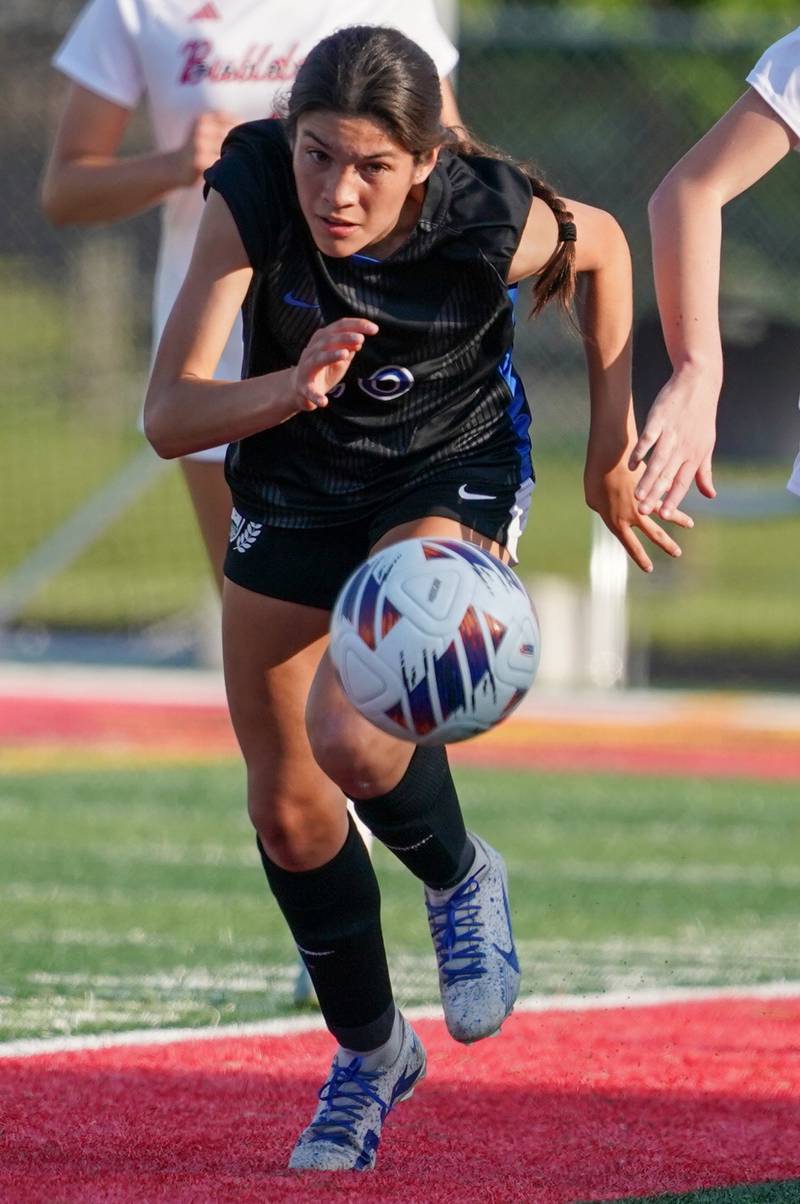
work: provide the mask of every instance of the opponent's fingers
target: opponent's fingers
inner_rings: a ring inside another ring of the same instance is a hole
[[[660,516],[665,519],[671,519],[675,508],[683,501],[694,479],[695,474],[694,465],[686,460],[680,467],[673,478],[672,483],[668,489],[659,509]]]
[[[698,488],[702,494],[708,498],[712,499],[716,497],[716,491],[713,483],[712,468],[712,457],[710,453],[702,462],[699,467],[695,478]]]
[[[694,520],[689,514],[679,509],[672,509],[668,517],[668,521],[673,524],[686,529],[692,529],[695,525]],[[661,510],[656,511],[659,517],[667,518]]]
[[[675,459],[673,441],[666,436],[662,436],[649,458],[645,469],[635,488],[635,495],[638,501],[647,502],[649,506],[662,495],[667,483],[671,483],[672,477],[679,464]]]
[[[662,431],[661,425],[649,419],[645,425],[634,448],[629,457],[628,467],[632,470],[638,467],[645,457],[657,442]]]

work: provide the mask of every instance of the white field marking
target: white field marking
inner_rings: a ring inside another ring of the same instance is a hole
[[[84,853],[100,864],[115,865],[133,865],[137,864],[211,868],[255,868],[258,864],[258,854],[255,845],[237,846],[214,842],[181,843],[156,840],[151,843],[126,841],[120,846],[96,846],[89,842],[83,845]],[[23,864],[48,863],[52,858],[52,848],[35,841],[14,841],[15,857]]]
[[[641,861],[600,864],[573,859],[560,861],[556,867],[550,866],[551,871],[561,879],[593,882],[620,881],[639,884],[668,882],[701,887],[711,885],[762,886],[778,886],[795,889],[800,886],[800,867],[776,867],[765,865],[710,864],[706,863]]]
[[[18,1040],[0,1045],[0,1059],[115,1047],[160,1045],[203,1040],[237,1039],[255,1036],[282,1036],[323,1030],[325,1026],[321,1016],[279,1019],[240,1025],[221,1025],[199,1028],[156,1029],[73,1037]],[[578,995],[525,996],[518,1001],[514,1011],[528,1013],[625,1009],[715,1000],[758,999],[800,999],[800,981],[720,988],[663,988]],[[403,1009],[408,1020],[441,1019],[441,1009],[438,1005]]]
[[[16,903],[61,903],[73,905],[93,905],[101,901],[107,906],[120,905],[129,909],[136,895],[134,890],[125,890],[111,886],[73,886],[57,883],[6,882],[0,885],[0,900]],[[218,892],[162,884],[147,886],[147,900],[138,900],[136,905],[140,908],[168,899],[176,906],[188,905],[193,908],[206,906],[217,897]],[[253,898],[253,890],[244,885],[241,889],[225,886],[224,895],[227,902]]]
[[[35,985],[63,987],[81,987],[93,990],[118,992],[125,995],[138,994],[143,990],[161,992],[181,990],[188,992],[199,992],[221,989],[235,993],[264,992],[266,983],[273,984],[283,981],[292,982],[296,975],[296,967],[287,962],[281,965],[237,966],[224,967],[218,972],[202,969],[179,968],[169,973],[128,975],[101,975],[85,973],[71,973],[33,972],[26,976],[26,981]]]
[[[156,936],[144,929],[131,929],[116,933],[103,930],[74,928],[54,929],[50,927],[28,925],[3,934],[3,942],[23,945],[44,944],[56,946],[76,945],[86,948],[146,947],[150,949],[163,949],[187,953],[198,948],[199,944],[212,946],[228,954],[269,956],[270,952],[274,953],[275,942],[268,936],[250,939],[233,939],[230,930],[213,932],[201,942],[193,935],[181,938]]]

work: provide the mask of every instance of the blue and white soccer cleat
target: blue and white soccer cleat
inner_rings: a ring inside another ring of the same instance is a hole
[[[300,1135],[289,1162],[289,1169],[315,1171],[338,1170],[366,1171],[374,1168],[383,1124],[394,1105],[410,1096],[417,1084],[425,1076],[426,1062],[425,1050],[414,1031],[402,1017],[403,1037],[400,1053],[392,1065],[369,1071],[362,1069],[362,1059],[357,1057],[341,1064],[335,1056],[328,1078],[319,1093],[320,1103],[310,1124]]]
[[[468,877],[454,891],[438,891],[424,887],[429,924],[437,958],[441,999],[448,1031],[458,1042],[471,1043],[496,1033],[512,1010],[520,988],[520,968],[511,930],[505,862],[500,853],[470,832],[476,851],[476,859]]]

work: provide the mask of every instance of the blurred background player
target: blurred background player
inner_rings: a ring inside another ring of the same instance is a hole
[[[218,158],[223,137],[236,123],[272,115],[277,97],[289,87],[307,52],[322,36],[344,25],[357,23],[393,25],[416,39],[435,61],[442,79],[452,71],[459,56],[437,20],[433,0],[187,0],[90,0],[53,58],[55,65],[70,81],[56,138],[43,181],[42,200],[46,215],[57,225],[106,223],[130,217],[158,203],[162,206],[161,234],[153,300],[152,335],[155,347],[186,271],[203,207],[201,181],[203,171]],[[230,531],[232,499],[224,477],[224,445],[182,459],[181,465],[218,590]],[[155,145],[153,153],[122,157],[118,152],[134,109],[146,101]],[[241,319],[237,319],[218,364],[217,377],[238,379],[242,365]],[[444,121],[455,125],[459,120],[451,85],[443,83]],[[302,968],[295,987],[295,1001],[301,1003],[314,999],[310,981]]]
[[[156,204],[162,204],[162,226],[153,302],[153,347],[157,342],[186,271],[202,209],[201,172],[217,159],[224,136],[234,124],[272,115],[276,98],[289,87],[307,52],[320,38],[342,26],[357,23],[395,26],[417,40],[435,61],[442,79],[452,71],[459,56],[437,20],[432,0],[213,0],[90,0],[55,55],[54,64],[71,81],[43,183],[42,202],[46,214],[56,225],[106,223],[130,217]],[[183,471],[218,588],[230,529],[230,495],[223,474],[224,446],[182,459]],[[146,101],[155,147],[153,153],[122,157],[118,153],[133,110]],[[242,365],[242,324],[237,320],[221,358],[217,376],[238,379]],[[458,120],[451,86],[444,84],[445,120],[450,125]]]
[[[800,138],[800,32],[799,28],[769,47],[746,78],[750,88],[700,141],[671,169],[650,200],[650,217],[655,284],[662,331],[674,372],[653,403],[630,463],[636,467],[649,451],[649,462],[637,490],[642,513],[670,518],[694,481],[706,497],[715,497],[712,472],[717,406],[723,378],[723,361],[718,310],[723,206],[761,178],[794,148]],[[800,453],[787,486],[800,496]]]
[[[433,60],[395,29],[344,28],[311,50],[292,88],[287,119],[241,125],[227,138],[221,159],[205,175],[211,187],[191,263],[158,348],[145,407],[146,432],[159,453],[171,458],[233,439],[227,463],[239,533],[224,562],[223,645],[229,708],[247,767],[248,807],[270,887],[312,976],[324,1018],[338,1045],[314,1118],[298,1139],[289,1166],[307,1170],[365,1170],[374,1166],[384,1119],[425,1072],[425,1050],[394,1004],[381,926],[379,889],[372,863],[343,803],[349,795],[362,821],[424,886],[445,1020],[453,1038],[468,1044],[497,1032],[514,1005],[520,982],[501,855],[466,830],[444,747],[415,747],[373,727],[347,702],[327,654],[328,617],[341,585],[372,550],[422,534],[466,539],[514,562],[533,487],[528,404],[512,365],[514,284],[535,275],[534,314],[552,300],[570,307],[577,269],[587,273],[584,311],[591,417],[585,474],[586,497],[642,570],[653,568],[639,533],[673,556],[680,550],[668,533],[637,510],[628,459],[635,441],[630,378],[632,281],[626,237],[611,216],[586,204],[566,202],[522,168],[442,127],[440,87]],[[214,380],[216,363],[243,302],[248,333],[244,380]]]

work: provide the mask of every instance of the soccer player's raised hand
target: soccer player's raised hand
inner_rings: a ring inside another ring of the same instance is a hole
[[[676,519],[677,510],[694,480],[701,494],[711,499],[716,496],[712,476],[712,454],[716,437],[715,422],[721,379],[718,373],[690,368],[683,368],[675,372],[656,397],[629,462],[631,469],[637,469],[649,453],[646,467],[637,485],[636,496],[640,513],[645,516],[656,511],[663,519]]]
[[[291,383],[296,409],[310,411],[328,405],[328,394],[344,377],[354,357],[363,345],[365,338],[378,332],[378,325],[366,319],[354,318],[343,318],[321,328],[313,334],[291,374]]]
[[[641,472],[632,472],[623,461],[610,468],[602,468],[589,462],[584,473],[584,488],[586,501],[590,508],[597,512],[609,529],[621,543],[633,561],[645,572],[653,571],[653,564],[636,533],[637,529],[654,544],[670,556],[679,557],[682,550],[675,540],[653,519],[641,513],[636,494],[637,485]],[[691,517],[678,509],[673,509],[669,520],[681,528],[691,528],[694,524]]]

